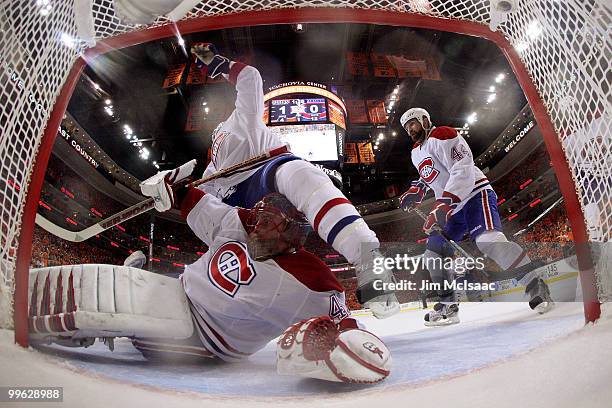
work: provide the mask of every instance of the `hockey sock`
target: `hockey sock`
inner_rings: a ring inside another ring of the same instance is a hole
[[[453,282],[455,273],[452,271],[448,270],[443,267],[444,263],[444,258],[439,254],[431,250],[427,249],[423,255],[423,260],[427,269],[429,272],[433,283],[440,285],[440,289],[436,291],[441,303],[449,303],[456,302],[456,296],[455,291],[445,286],[445,282]]]
[[[362,255],[369,255],[370,251],[379,247],[379,241],[361,217],[351,202],[335,187],[326,174],[304,160],[295,160],[283,164],[278,168],[275,178],[277,191],[286,196],[293,205],[305,215],[319,236],[345,257],[351,264],[358,264],[364,261]]]

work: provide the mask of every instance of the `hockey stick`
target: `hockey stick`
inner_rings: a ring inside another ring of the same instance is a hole
[[[433,228],[437,232],[458,252],[465,258],[473,258],[468,252],[464,250],[461,246],[448,236],[439,225],[435,224]],[[413,211],[421,218],[426,222],[428,217],[418,208],[414,208]]]
[[[563,197],[561,197],[555,201],[552,205],[545,210],[537,217],[532,221],[524,228],[513,234],[513,236],[517,236],[522,234],[529,230],[532,226],[538,222],[546,215],[551,211],[559,204],[563,201]]]
[[[125,209],[120,212],[105,219],[81,231],[76,232],[67,230],[56,225],[38,213],[36,216],[36,223],[45,230],[65,240],[73,242],[82,242],[116,225],[146,212],[154,207],[154,198],[149,198],[145,200]],[[209,181],[223,177],[227,177],[240,172],[246,171],[274,157],[284,154],[289,153],[286,145],[281,147],[274,149],[231,166],[189,184],[190,187],[196,187]]]
[[[434,226],[434,230],[439,233],[442,238],[448,242],[457,252],[467,259],[473,259],[475,258],[471,255],[449,236],[443,230],[439,225],[435,224]],[[413,211],[415,211],[419,217],[426,221],[428,217],[419,209],[414,207]],[[484,269],[480,271],[488,278],[491,276],[487,273]]]

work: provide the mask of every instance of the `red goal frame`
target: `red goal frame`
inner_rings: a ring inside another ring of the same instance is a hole
[[[514,48],[501,33],[491,31],[487,25],[468,21],[446,19],[416,14],[381,10],[338,8],[295,8],[245,12],[221,16],[202,17],[179,21],[175,25],[169,24],[126,33],[98,41],[95,47],[87,50],[84,55],[75,62],[56,101],[42,139],[30,182],[27,188],[27,194],[19,241],[15,274],[14,315],[15,341],[24,347],[28,346],[28,273],[32,250],[32,239],[39,198],[50,154],[62,119],[81,72],[87,61],[110,51],[142,43],[175,36],[176,27],[183,34],[227,28],[264,25],[304,23],[362,23],[413,28],[431,29],[479,37],[493,42],[500,48],[507,59],[525,95],[539,125],[557,177],[564,200],[577,251],[583,295],[585,320],[590,323],[600,316],[600,305],[598,301],[594,270],[588,246],[588,238],[583,215],[572,175],[559,139],[545,107],[529,74]]]

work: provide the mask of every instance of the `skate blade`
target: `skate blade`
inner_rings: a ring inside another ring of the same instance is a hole
[[[447,326],[460,323],[460,321],[458,317],[457,318],[441,319],[443,320],[433,321],[424,321],[424,325],[428,327],[440,327]]]
[[[542,302],[533,309],[534,310],[538,313],[540,314],[544,314],[548,312],[554,308],[555,303],[551,301],[549,302]]]
[[[529,301],[529,305],[532,310],[536,311],[541,314],[546,313],[554,307],[554,302],[548,297],[544,298],[544,297],[538,295],[533,298]]]

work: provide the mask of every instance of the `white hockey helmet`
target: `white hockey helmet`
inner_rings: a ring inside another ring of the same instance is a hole
[[[401,125],[405,128],[406,123],[413,119],[419,120],[418,121],[425,130],[425,127],[423,121],[423,116],[427,117],[427,118],[431,126],[431,121],[429,113],[425,109],[421,108],[410,108],[401,116],[400,121]]]

